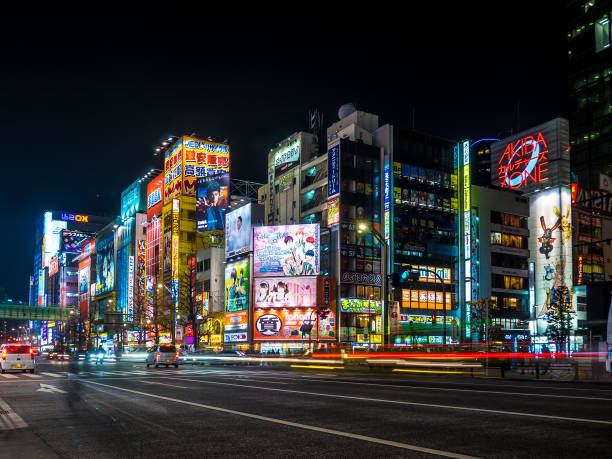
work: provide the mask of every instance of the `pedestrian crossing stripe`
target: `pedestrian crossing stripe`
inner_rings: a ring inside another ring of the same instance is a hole
[[[41,372],[40,374],[48,376],[60,378],[64,376],[62,374],[54,373],[45,372]]]
[[[11,379],[12,378],[17,378],[17,376],[16,375],[8,374],[0,374],[0,376],[1,376],[5,378]]]

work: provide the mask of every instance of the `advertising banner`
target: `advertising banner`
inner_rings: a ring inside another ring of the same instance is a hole
[[[50,260],[49,265],[49,277],[53,276],[54,275],[58,272],[59,267],[59,263],[58,256],[56,255]]]
[[[240,311],[238,312],[231,312],[225,313],[225,330],[228,331],[248,330],[248,311]]]
[[[226,173],[229,175],[230,167],[230,150],[227,144],[218,143],[210,141],[197,139],[188,137],[184,137],[183,176],[183,194],[187,196],[196,196],[199,178]]]
[[[328,227],[338,224],[340,220],[339,211],[339,197],[338,196],[331,198],[328,202],[328,219],[327,221]]]
[[[355,313],[366,314],[382,314],[382,301],[378,300],[374,300],[351,298],[341,298],[340,302],[341,308],[341,312]]]
[[[241,332],[243,333],[225,333],[224,336],[224,342],[244,342],[248,340],[248,336],[246,332]]]
[[[90,270],[91,258],[87,257],[78,264],[79,291],[78,289],[79,294],[88,294],[89,290]]]
[[[340,192],[340,144],[338,143],[332,146],[328,149],[328,199],[337,196]]]
[[[253,228],[254,262],[254,276],[258,277],[283,275],[287,276],[318,275],[320,268],[320,232],[319,224],[302,224],[300,225],[274,226],[261,226]]]
[[[135,265],[135,256],[128,256],[128,280],[127,303],[127,321],[130,322],[133,320],[134,302],[134,287]]]
[[[96,295],[100,295],[112,291],[114,287],[115,274],[114,251],[114,234],[112,233],[106,237],[96,242]]]
[[[82,252],[82,246],[87,243],[90,238],[92,237],[91,234],[65,229],[61,231],[61,244],[60,251],[64,253],[74,253],[78,254]]]
[[[228,258],[250,251],[252,243],[251,216],[251,203],[248,204],[226,214],[226,237],[225,256]]]
[[[342,273],[341,282],[353,284],[362,285],[382,286],[382,275],[375,273],[365,273],[359,272],[343,271]]]
[[[146,318],[154,318],[154,304],[153,306],[155,287],[155,277],[147,277],[146,282],[146,298],[145,302],[146,306]]]
[[[297,139],[286,146],[282,147],[274,154],[273,163],[275,178],[285,173],[299,163],[300,158],[301,140]]]
[[[164,201],[167,202],[171,199],[178,196],[182,190],[182,153],[183,141],[181,137],[165,152],[164,171]]]
[[[150,221],[155,216],[159,217],[162,213],[163,203],[163,196],[164,174],[163,172],[147,184],[147,220]]]
[[[299,340],[309,340],[308,334],[303,334],[300,330],[303,323],[313,321],[316,325],[317,316],[313,309],[306,309],[302,308],[288,309],[258,309],[254,310],[254,340],[258,341]],[[312,328],[311,340],[331,340],[335,339],[335,314],[332,310],[326,319],[318,319],[319,325]]]
[[[145,293],[146,260],[146,256],[147,240],[138,240],[137,245],[137,252],[136,275],[136,289],[137,301],[144,301]]]
[[[258,308],[265,307],[313,307],[317,305],[317,277],[274,277],[258,279],[255,283],[255,288],[254,307]]]
[[[200,178],[197,179],[196,223],[196,227],[197,231],[202,231],[223,230],[225,226],[225,215],[229,202],[229,198],[230,178],[229,173],[224,173]]]
[[[415,290],[407,289],[402,289],[402,307],[407,308],[436,309],[451,309],[451,293],[447,292],[445,300],[444,301],[442,292],[438,291]]]
[[[248,310],[249,302],[249,259],[245,259],[226,264],[225,273],[225,312],[231,312]]]
[[[121,217],[123,221],[125,221],[143,208],[144,208],[144,194],[145,192],[144,185],[140,180],[136,180],[121,193]]]

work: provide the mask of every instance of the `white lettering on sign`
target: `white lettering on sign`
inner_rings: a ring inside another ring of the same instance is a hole
[[[84,223],[88,223],[88,215],[75,214],[69,213],[62,213],[61,215],[61,219],[67,221],[75,221]]]

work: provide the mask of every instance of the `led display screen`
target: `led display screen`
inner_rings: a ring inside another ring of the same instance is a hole
[[[229,202],[229,198],[230,178],[228,173],[214,175],[200,178],[197,181],[196,221],[196,230],[202,232],[202,231],[223,230],[225,226],[225,215]]]

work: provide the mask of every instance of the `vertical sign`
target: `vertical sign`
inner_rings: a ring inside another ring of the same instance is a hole
[[[384,176],[384,236],[385,240],[390,240],[390,217],[391,185],[390,168],[388,155],[385,155]]]
[[[466,325],[466,338],[471,337],[471,308],[470,303],[472,300],[471,279],[470,278],[472,273],[471,264],[471,208],[470,185],[470,145],[468,140],[463,142],[463,226],[464,261],[465,293],[464,299],[465,303]]]
[[[338,143],[328,149],[328,198],[332,198],[340,193],[340,144]]]
[[[133,322],[134,298],[134,271],[135,263],[134,256],[129,256],[128,261],[128,281],[127,304],[127,322]]]
[[[179,293],[179,236],[180,202],[178,199],[173,199],[172,212],[172,231],[171,235],[172,239],[172,287],[172,293],[174,304],[174,317],[175,335],[178,328],[178,319]]]

